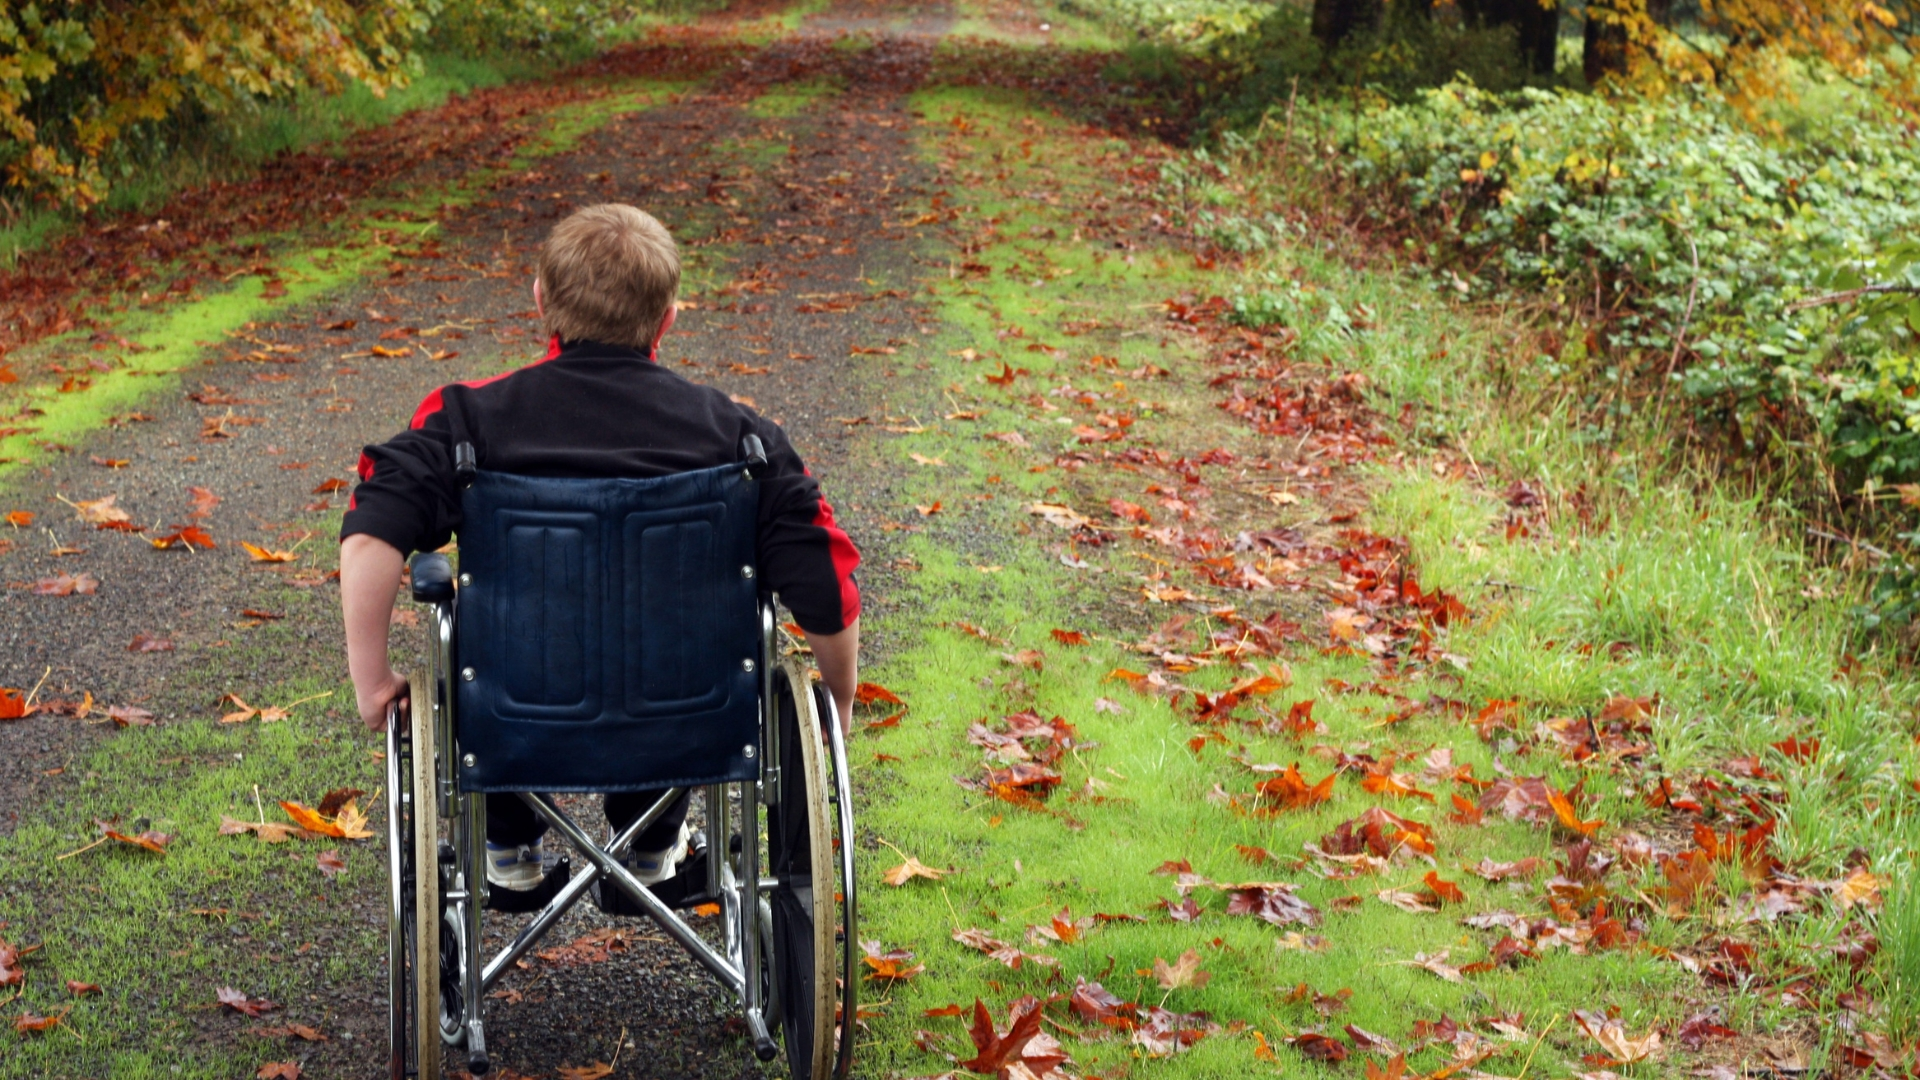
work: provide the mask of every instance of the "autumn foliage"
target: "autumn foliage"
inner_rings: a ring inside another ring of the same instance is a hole
[[[108,168],[122,142],[173,121],[193,122],[308,89],[332,94],[355,82],[379,95],[406,82],[421,66],[416,50],[425,45],[470,49],[503,45],[587,29],[609,20],[617,5],[601,2],[573,4],[558,12],[527,0],[393,0],[375,5],[342,0],[227,0],[211,5],[183,0],[125,3],[86,0],[52,5],[5,3],[0,3],[0,155],[10,187],[84,210],[109,194]]]

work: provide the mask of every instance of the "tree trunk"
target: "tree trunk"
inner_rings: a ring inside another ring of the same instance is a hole
[[[1560,11],[1557,4],[1551,0],[1544,4],[1539,0],[1517,0],[1515,24],[1518,34],[1520,52],[1536,75],[1551,76],[1556,69]]]
[[[1624,24],[1606,15],[1619,11],[1632,12],[1637,3],[1652,22],[1663,27],[1669,25],[1672,0],[1589,0],[1584,40],[1583,69],[1589,85],[1596,85],[1605,77],[1626,73],[1634,55],[1640,48],[1631,39]],[[1596,9],[1602,13],[1596,18]]]
[[[1378,26],[1382,12],[1382,0],[1314,0],[1311,17],[1311,31],[1323,48],[1329,52],[1352,33],[1370,31]]]
[[[1589,0],[1583,43],[1583,72],[1589,85],[1596,86],[1608,77],[1625,73],[1628,65],[1629,42],[1625,26],[1607,17],[1612,9],[1594,0]]]

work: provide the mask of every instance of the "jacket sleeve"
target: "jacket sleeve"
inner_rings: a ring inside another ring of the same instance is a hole
[[[861,559],[850,538],[837,523],[816,479],[812,477],[779,426],[756,416],[753,427],[766,446],[771,475],[761,482],[757,545],[762,579],[768,589],[777,592],[804,632],[827,634],[841,632],[861,614],[861,599],[854,573]]]
[[[460,524],[460,504],[452,462],[450,427],[444,412],[427,413],[419,424],[383,443],[364,447],[359,464],[360,483],[354,491],[341,530],[341,540],[356,534],[372,535],[407,555],[415,551],[433,551],[446,544]]]

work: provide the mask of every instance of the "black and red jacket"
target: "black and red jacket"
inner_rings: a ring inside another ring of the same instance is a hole
[[[501,375],[443,386],[424,398],[406,431],[361,453],[358,484],[343,522],[341,537],[370,534],[403,552],[430,551],[445,545],[461,525],[461,502],[452,449],[459,440],[473,443],[479,468],[528,476],[647,478],[738,462],[744,436],[755,433],[765,446],[770,469],[761,483],[757,541],[759,573],[766,589],[778,593],[804,631],[826,634],[842,631],[860,613],[860,597],[853,575],[860,556],[781,428],[716,389],[696,384],[652,362],[647,352],[588,341],[553,346],[544,360]]]

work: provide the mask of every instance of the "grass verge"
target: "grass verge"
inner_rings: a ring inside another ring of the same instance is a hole
[[[865,925],[881,947],[911,949],[924,972],[873,986],[884,997],[864,1052],[874,1069],[936,1073],[975,1053],[962,1028],[983,998],[1004,1033],[1013,998],[1069,994],[1088,978],[1127,1003],[1108,1026],[1055,1000],[1044,1024],[1087,1073],[1161,1056],[1155,1076],[1237,1076],[1405,1052],[1413,1069],[1557,1074],[1602,1064],[1662,1075],[1721,1062],[1813,1068],[1865,1054],[1880,1013],[1855,1011],[1856,1033],[1821,1020],[1894,992],[1911,964],[1908,900],[1878,906],[1910,874],[1917,833],[1913,720],[1905,681],[1843,659],[1836,588],[1768,530],[1764,509],[1619,460],[1598,462],[1552,417],[1505,412],[1478,359],[1504,344],[1497,322],[1445,304],[1415,280],[1333,259],[1310,233],[1244,266],[1212,272],[1125,227],[1154,210],[1127,197],[1163,163],[1153,151],[1078,131],[1017,100],[959,91],[922,94],[924,144],[943,181],[930,205],[956,232],[927,291],[953,332],[936,353],[879,373],[901,379],[874,465],[902,475],[885,553],[909,580],[882,679],[908,706],[855,738],[871,835]],[[1343,467],[1328,426],[1259,436],[1214,406],[1259,379],[1316,409],[1341,385],[1369,386],[1373,430],[1392,444]],[[1227,884],[1290,893],[1318,916],[1278,927],[1232,911]],[[1459,599],[1463,616],[1410,619],[1376,591],[1396,574]],[[1286,314],[1246,329],[1181,313],[1237,288]],[[1027,709],[1072,725],[1071,744],[995,740],[1004,718]],[[995,796],[974,787],[1025,756],[1049,755],[1058,780]],[[1067,506],[1104,526],[1111,543],[1072,542],[1028,512],[1035,501]],[[1413,824],[1396,841],[1341,856],[1338,826],[1382,821],[1382,810]],[[1272,813],[1259,793],[1289,763],[1331,789]],[[1233,540],[1265,530],[1297,540],[1301,566],[1286,567]],[[1043,960],[1012,966],[953,939],[970,928]],[[1199,698],[1266,674],[1276,683],[1209,717]],[[876,879],[908,854],[946,874],[892,888]],[[1214,1033],[1171,1053],[1160,1007]],[[1212,582],[1254,566],[1285,578],[1276,589],[1224,590]],[[1297,625],[1293,642],[1264,657],[1247,625]],[[1209,568],[1179,548],[1211,525],[1220,544]],[[1121,668],[1149,666],[1171,693],[1135,693]],[[1609,1011],[1631,1040],[1663,1032],[1665,1046],[1596,1039]],[[1211,979],[1202,987],[1173,971],[1187,950]],[[1888,952],[1871,961],[1847,945],[1878,934]],[[1567,817],[1546,810],[1546,792],[1569,794]],[[1524,778],[1537,778],[1541,812],[1527,811]]]

